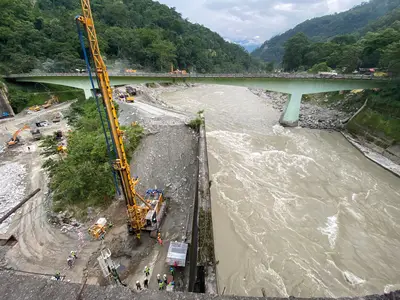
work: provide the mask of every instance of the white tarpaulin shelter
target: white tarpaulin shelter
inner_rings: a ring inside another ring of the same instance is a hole
[[[188,247],[188,244],[181,242],[171,242],[169,246],[168,252],[166,260],[167,264],[172,266],[175,265],[175,261],[178,267],[185,267],[186,263],[186,259]]]

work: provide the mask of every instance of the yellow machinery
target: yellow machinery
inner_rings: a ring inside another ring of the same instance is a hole
[[[116,158],[114,162],[114,168],[119,174],[123,192],[127,206],[128,230],[132,235],[134,232],[139,239],[141,230],[153,231],[158,229],[160,225],[162,217],[166,207],[162,196],[157,199],[150,199],[147,201],[135,191],[138,180],[131,177],[129,163],[127,159],[123,141],[123,132],[120,128],[116,109],[112,99],[112,92],[108,72],[100,51],[89,0],[81,0],[81,3],[83,15],[75,19],[84,26],[93,60],[99,88],[100,88],[103,102],[111,133],[112,138],[114,142],[116,154]],[[81,46],[83,51],[85,51],[85,47],[81,41]]]
[[[31,128],[27,125],[24,125],[24,126],[16,131],[13,135],[13,136],[7,144],[8,147],[13,146],[19,143],[19,139],[18,135],[24,130],[30,129]]]
[[[106,232],[107,225],[107,221],[105,218],[101,218],[97,220],[97,222],[88,229],[88,233],[95,239],[103,239]]]
[[[172,63],[171,65],[171,69],[170,74],[176,74],[185,75],[187,74],[186,70],[178,70],[180,69],[174,70],[173,65]]]
[[[50,99],[46,101],[46,103],[41,106],[45,109],[46,109],[50,107],[54,104],[58,103],[59,102],[57,97],[53,95],[52,95]]]
[[[59,144],[57,147],[57,151],[60,153],[65,154],[67,150],[67,147],[62,144]]]
[[[36,105],[34,106],[29,107],[29,110],[32,111],[40,111],[41,110],[40,106]]]

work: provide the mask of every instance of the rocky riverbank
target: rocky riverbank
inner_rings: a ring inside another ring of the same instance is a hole
[[[317,105],[312,102],[302,101],[300,109],[299,126],[304,128],[334,130],[342,130],[345,124],[352,115],[353,112],[347,112],[341,111],[333,107],[333,105],[329,106],[327,105],[323,106]],[[260,89],[250,89],[251,92],[272,104],[273,107],[283,113],[289,95],[283,93],[267,91]]]
[[[376,143],[369,141],[363,136],[357,136],[348,134],[346,128],[347,123],[358,111],[359,107],[353,104],[351,110],[346,104],[346,97],[344,101],[337,101],[331,102],[325,94],[317,94],[315,95],[306,95],[301,104],[299,122],[299,126],[305,128],[325,130],[335,130],[343,132],[343,136],[355,147],[359,150],[369,159],[396,175],[400,177],[400,150],[398,145],[392,145],[388,147],[383,147],[380,139],[376,138],[372,139]],[[261,89],[249,89],[253,93],[272,104],[273,107],[283,113],[289,95],[276,92],[265,91]],[[345,106],[347,108],[342,110]]]

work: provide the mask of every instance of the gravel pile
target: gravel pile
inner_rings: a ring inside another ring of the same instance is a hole
[[[25,186],[26,170],[25,166],[21,164],[16,162],[0,165],[0,217],[4,215],[13,207],[17,204],[24,198],[25,194],[26,184]],[[4,234],[7,230],[12,219],[12,215],[11,217],[1,224],[0,225],[0,234]]]
[[[316,129],[320,129],[339,130],[343,129],[343,124],[348,120],[351,115],[350,113],[343,112],[333,108],[325,107],[320,106],[309,103],[302,101],[300,109],[299,122],[299,126],[306,128]],[[281,93],[265,91],[261,89],[250,89],[251,92],[265,100],[273,106],[273,107],[282,113],[284,109],[289,95]]]

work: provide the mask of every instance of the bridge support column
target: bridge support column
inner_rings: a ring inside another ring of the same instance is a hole
[[[82,89],[84,90],[85,98],[88,99],[91,97],[93,97],[93,94],[91,89]]]
[[[299,117],[301,100],[302,98],[302,94],[300,93],[292,93],[294,94],[290,94],[284,110],[281,116],[279,121],[282,126],[289,127],[294,127],[298,126]]]

